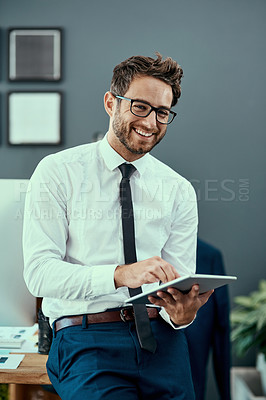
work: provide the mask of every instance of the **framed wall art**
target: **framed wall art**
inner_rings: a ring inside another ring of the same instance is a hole
[[[31,92],[14,91],[8,93],[8,145],[59,145],[62,141],[62,126],[62,96],[61,92]]]
[[[8,36],[9,59],[8,72],[8,77],[10,81],[59,81],[61,78],[61,40],[62,32],[60,28],[10,28]]]

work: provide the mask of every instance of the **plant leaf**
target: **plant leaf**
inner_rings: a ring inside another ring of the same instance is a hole
[[[250,297],[244,296],[238,296],[234,298],[234,302],[238,305],[246,307],[252,307],[252,299]]]
[[[254,339],[253,335],[248,335],[244,337],[242,337],[241,341],[236,342],[235,348],[236,350],[237,355],[241,357],[245,355],[250,348],[254,345]]]
[[[264,306],[260,308],[260,312],[258,316],[257,329],[257,331],[259,331],[263,329],[264,326],[266,329],[266,303]]]

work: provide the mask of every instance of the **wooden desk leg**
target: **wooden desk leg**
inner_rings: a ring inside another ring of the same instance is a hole
[[[9,400],[15,400],[18,398],[16,397],[17,387],[19,385],[13,384],[9,384]]]
[[[59,396],[44,390],[40,385],[18,384],[10,384],[9,387],[9,400],[60,400]]]

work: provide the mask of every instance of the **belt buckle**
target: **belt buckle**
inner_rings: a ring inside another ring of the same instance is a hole
[[[132,310],[132,315],[134,319],[134,312],[132,308],[130,307],[123,307],[125,308],[121,308],[120,313],[120,317],[123,322],[127,322],[127,315],[125,315],[125,311],[130,310]]]

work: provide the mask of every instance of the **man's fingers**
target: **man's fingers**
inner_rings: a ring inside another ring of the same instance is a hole
[[[181,276],[176,272],[176,270],[171,264],[167,263],[162,263],[160,266],[160,267],[164,274],[164,279],[161,280],[163,281],[161,282],[166,283],[175,279]]]
[[[167,292],[165,292],[158,290],[157,294],[159,298],[157,298],[150,296],[148,297],[150,302],[155,305],[163,307],[170,316],[173,322],[179,325],[185,325],[191,322],[195,316],[199,308],[206,303],[213,292],[213,290],[207,292],[199,295],[199,285],[193,285],[193,286],[188,294],[184,294],[176,289],[174,288],[168,288]]]
[[[165,303],[170,304],[174,302],[172,295],[162,291],[158,291],[157,294]]]
[[[193,285],[191,289],[187,294],[183,293],[177,289],[173,288],[168,288],[168,290],[167,290],[173,297],[176,301],[181,301],[184,295],[188,295],[191,299],[195,298],[199,296],[199,285],[195,284],[197,285]]]
[[[115,271],[114,278],[116,288],[126,286],[131,288],[135,288],[140,286],[144,284],[152,283],[161,281],[161,282],[165,283],[175,279],[180,276],[172,265],[168,263],[160,257],[154,256],[149,259],[126,265],[118,265]]]
[[[200,285],[197,284],[193,285],[189,293],[190,296],[195,297],[199,296],[199,286]]]
[[[199,294],[199,298],[202,302],[202,304],[204,304],[208,301],[209,297],[213,294],[214,290],[210,290],[210,291],[204,293],[200,295]]]
[[[166,283],[179,277],[179,275],[173,266],[162,259],[158,258],[159,259],[155,259],[151,260],[151,263],[148,268],[150,273],[154,274],[155,277],[163,283]]]
[[[164,307],[165,306],[165,302],[162,299],[153,297],[154,296],[148,296],[148,300],[153,304],[160,307]]]
[[[174,288],[168,288],[168,290],[167,290],[169,294],[173,297],[175,301],[180,301],[182,300],[182,296],[184,296],[183,293],[178,290]]]
[[[155,266],[151,266],[149,269],[149,273],[153,275],[156,279],[155,278],[154,282],[156,281],[167,282],[167,278],[163,268],[159,265]]]

